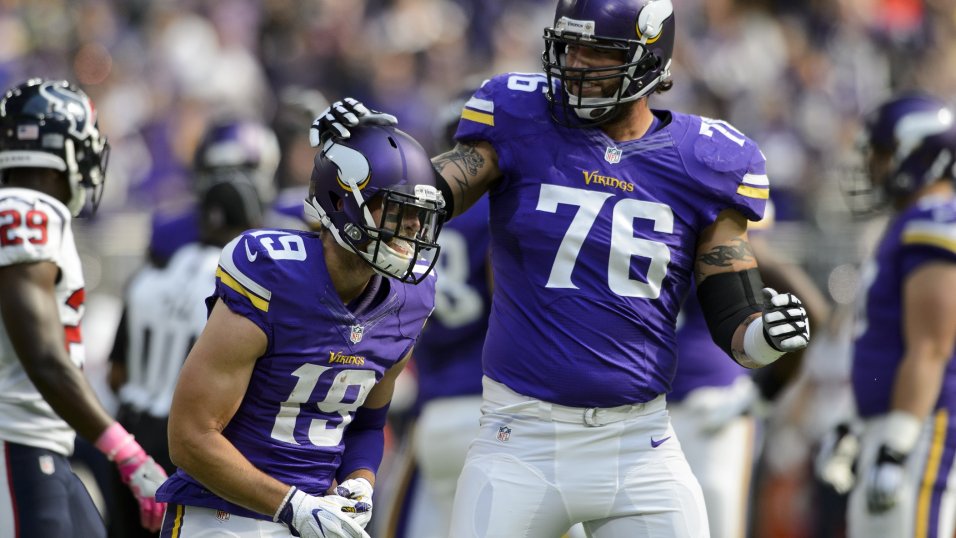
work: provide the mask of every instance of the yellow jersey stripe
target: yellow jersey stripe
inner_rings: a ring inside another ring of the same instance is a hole
[[[769,199],[769,188],[758,188],[740,184],[736,192],[741,195],[746,197],[760,199]]]
[[[949,251],[956,252],[956,240],[949,237],[923,232],[908,232],[903,234],[902,241],[903,245],[925,245],[938,247]]]
[[[183,519],[184,513],[184,505],[176,504],[175,507],[175,512],[170,538],[179,538],[182,530]]]
[[[925,469],[920,485],[917,506],[914,534],[915,538],[924,538],[928,536],[930,512],[933,498],[934,486],[941,462],[946,438],[948,419],[948,412],[944,409],[938,411],[934,418],[932,439]]]
[[[217,267],[216,277],[225,285],[244,296],[257,308],[265,312],[269,311],[269,301],[260,297],[240,284],[237,280],[224,271],[221,267]]]
[[[491,114],[480,112],[466,108],[462,112],[461,118],[491,126],[494,126],[494,116]]]

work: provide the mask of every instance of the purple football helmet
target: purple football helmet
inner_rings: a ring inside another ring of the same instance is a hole
[[[331,233],[339,245],[358,254],[381,274],[411,283],[421,282],[433,268],[439,249],[437,238],[444,220],[444,201],[435,184],[435,170],[422,146],[405,132],[390,126],[360,125],[350,128],[351,136],[347,139],[333,137],[327,140],[317,155],[305,207],[306,217],[318,222]],[[381,207],[379,222],[373,218],[373,210]]]
[[[956,123],[953,111],[938,99],[924,94],[908,94],[889,100],[877,108],[866,117],[860,148],[861,166],[844,178],[844,192],[851,210],[858,214],[868,213],[892,203],[898,206],[905,203],[912,194],[928,184],[942,178],[954,179],[956,159]]]
[[[233,176],[240,174],[247,176],[253,183],[261,200],[267,203],[275,197],[275,176],[279,165],[280,151],[276,135],[270,128],[256,121],[248,120],[219,120],[208,127],[196,151],[194,164],[197,175],[197,189],[201,193],[214,184],[224,175]]]
[[[98,206],[103,188],[109,151],[107,139],[99,132],[94,105],[84,92],[66,81],[48,81],[36,78],[29,80],[9,90],[0,101],[0,174],[4,169],[21,168],[49,168],[64,172],[69,181],[71,193],[67,206],[72,215],[93,214]]]
[[[552,116],[560,123],[571,126],[582,126],[580,122],[569,121],[571,111],[588,126],[603,123],[616,118],[622,109],[621,104],[634,101],[657,89],[669,87],[671,59],[675,34],[675,18],[671,0],[559,0],[553,26],[544,30],[545,49],[542,56],[543,66],[549,82],[546,94],[552,105]],[[570,67],[565,63],[568,45],[591,48],[601,52],[624,51],[624,62],[617,66],[594,68]],[[608,97],[586,97],[571,93],[571,87],[583,87],[584,83],[620,79],[620,85],[615,94]],[[557,114],[557,108],[564,108],[564,115]]]

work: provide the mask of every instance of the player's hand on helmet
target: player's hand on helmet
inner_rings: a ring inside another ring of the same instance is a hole
[[[339,505],[342,512],[364,528],[369,522],[372,516],[372,500],[373,488],[369,481],[363,478],[348,479],[335,488],[333,495],[326,495],[324,498]]]
[[[808,346],[810,337],[810,329],[808,315],[800,300],[794,295],[790,293],[779,294],[773,288],[763,288],[764,299],[762,316],[764,336],[770,346],[778,351],[785,352],[798,351]]]
[[[838,494],[844,494],[850,491],[856,482],[855,465],[860,449],[860,440],[849,423],[841,423],[829,431],[823,438],[814,461],[814,468],[817,478],[834,489]]]
[[[283,505],[277,512],[275,521],[285,523],[295,535],[304,538],[370,538],[360,525],[341,511],[341,506],[325,497],[313,496],[293,487],[291,494]]]
[[[905,470],[904,465],[906,456],[893,450],[886,445],[882,445],[879,450],[876,462],[864,478],[864,485],[868,509],[870,513],[878,514],[887,511],[895,506],[900,496],[905,480]]]
[[[351,134],[349,128],[360,124],[389,125],[397,125],[397,118],[390,114],[372,110],[354,98],[345,98],[332,104],[322,112],[318,116],[313,122],[310,131],[310,142],[313,147],[320,147],[330,137],[335,137],[345,139],[349,138]]]

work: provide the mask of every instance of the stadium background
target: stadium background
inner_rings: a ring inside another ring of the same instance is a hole
[[[78,82],[98,106],[101,127],[112,143],[105,195],[97,217],[74,224],[88,285],[89,308],[84,330],[90,361],[87,370],[106,402],[113,400],[102,379],[126,280],[143,261],[153,216],[175,212],[191,200],[189,161],[206,123],[225,115],[254,118],[276,126],[282,137],[307,137],[308,123],[289,124],[289,112],[311,94],[311,107],[348,95],[399,116],[400,126],[431,147],[438,147],[436,117],[460,91],[499,71],[539,71],[543,29],[553,17],[553,0],[125,0],[0,0],[0,86],[8,87],[28,77],[67,78]],[[880,220],[852,221],[841,198],[837,182],[855,145],[860,114],[894,91],[918,86],[953,102],[956,98],[956,0],[674,0],[678,20],[673,91],[651,99],[654,108],[672,108],[727,120],[757,141],[767,156],[777,223],[770,236],[775,247],[805,268],[838,306],[853,303],[859,263],[880,230]],[[833,419],[816,412],[842,397],[840,373],[846,362],[838,330],[816,366],[803,373],[815,390],[811,399],[792,394],[769,413],[764,454],[772,480],[757,494],[762,499],[754,531],[757,536],[813,536],[816,521],[827,516],[811,498],[807,464],[814,441]],[[308,166],[282,166],[278,180],[282,188],[308,183]]]

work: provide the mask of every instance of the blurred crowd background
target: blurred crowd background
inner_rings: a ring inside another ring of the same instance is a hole
[[[89,314],[84,333],[94,379],[111,346],[124,283],[142,263],[153,219],[174,213],[192,200],[190,166],[197,141],[207,123],[224,116],[258,119],[275,127],[284,151],[278,186],[295,192],[310,179],[312,151],[308,146],[309,119],[330,101],[350,95],[399,117],[400,125],[433,150],[441,146],[442,111],[463,89],[475,87],[492,74],[505,71],[539,72],[543,29],[553,19],[553,0],[25,0],[0,0],[0,86],[7,88],[31,76],[72,79],[97,103],[101,127],[112,144],[104,199],[95,219],[74,224],[88,285]],[[651,99],[652,108],[670,108],[727,120],[759,143],[767,158],[777,222],[770,236],[777,250],[805,268],[837,306],[852,304],[857,284],[857,266],[880,230],[880,221],[852,220],[841,198],[838,181],[853,153],[861,114],[895,91],[918,87],[952,102],[956,99],[956,0],[674,0],[679,34],[675,45],[674,90]],[[791,391],[781,399],[798,403],[770,412],[766,436],[769,473],[782,477],[769,485],[755,529],[756,536],[819,536],[813,528],[824,515],[814,506],[805,475],[814,439],[836,419],[825,384],[838,396],[847,357],[842,332],[815,328],[820,344],[807,357],[818,365],[804,369],[813,389]]]

